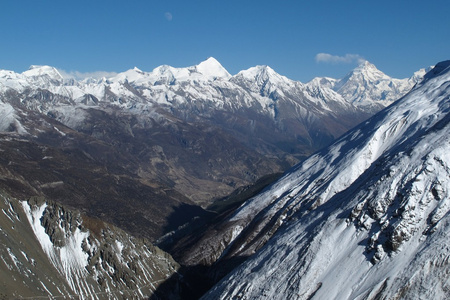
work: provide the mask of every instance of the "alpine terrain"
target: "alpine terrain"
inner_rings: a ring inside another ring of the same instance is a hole
[[[203,299],[450,299],[450,66],[450,60],[438,64],[404,97],[347,133],[328,147],[316,153],[289,171],[268,189],[246,202],[222,225],[220,233],[225,247],[219,256],[221,260],[249,257],[241,266],[234,270],[205,295]],[[354,101],[365,101],[363,96]],[[338,90],[342,90],[344,85],[338,85]]]
[[[445,64],[439,64],[428,74],[423,69],[406,79],[390,78],[368,62],[364,62],[342,79],[316,78],[307,83],[291,80],[267,66],[256,66],[232,76],[214,57],[186,69],[162,65],[149,73],[135,68],[108,78],[75,79],[50,66],[33,66],[22,74],[0,69],[0,271],[1,277],[0,298],[64,297],[85,299],[187,297],[196,298],[248,257],[253,256],[209,293],[206,298],[258,297],[305,298],[327,294],[351,298],[378,295],[407,294],[433,283],[436,295],[448,295],[448,282],[428,280],[423,276],[448,273],[445,240],[448,204],[448,117],[448,71]],[[404,290],[398,289],[419,263],[424,266]],[[262,190],[287,170],[291,170],[268,189]],[[434,247],[441,247],[442,256],[430,256]],[[394,262],[396,267],[387,275],[387,266]],[[365,121],[354,130],[340,138],[346,131]],[[315,152],[304,164],[296,165]]]
[[[232,193],[269,176],[273,178],[317,150],[327,145],[346,131],[403,95],[424,75],[424,69],[409,79],[393,79],[379,71],[372,64],[365,62],[343,79],[318,78],[306,84],[286,78],[267,66],[256,66],[232,76],[212,57],[195,66],[184,68],[161,66],[148,73],[134,68],[110,78],[89,78],[81,80],[62,76],[58,70],[49,66],[34,66],[22,73],[0,70],[0,148],[4,150],[0,160],[0,186],[17,199],[39,196],[65,204],[119,226],[133,233],[153,240],[195,218],[210,215],[204,208]]]

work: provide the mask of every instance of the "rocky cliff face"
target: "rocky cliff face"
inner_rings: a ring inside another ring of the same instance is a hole
[[[0,250],[1,264],[1,296],[8,298],[45,297],[76,297],[82,299],[120,299],[124,297],[139,299],[151,296],[160,284],[175,273],[179,267],[170,255],[155,247],[148,240],[135,238],[114,226],[95,218],[90,218],[66,207],[35,197],[27,201],[18,201],[2,193],[0,205],[2,209],[0,216],[0,237],[2,241]]]

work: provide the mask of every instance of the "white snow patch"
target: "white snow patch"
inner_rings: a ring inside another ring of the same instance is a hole
[[[26,201],[22,201],[21,203],[34,233],[38,240],[42,248],[49,258],[52,263],[65,277],[73,290],[80,290],[78,289],[84,285],[80,283],[86,271],[85,267],[88,265],[88,254],[84,252],[81,245],[86,240],[89,235],[89,232],[81,232],[78,228],[72,233],[65,233],[66,238],[64,247],[54,246],[41,223],[40,220],[44,213],[47,206],[46,204],[32,208]]]

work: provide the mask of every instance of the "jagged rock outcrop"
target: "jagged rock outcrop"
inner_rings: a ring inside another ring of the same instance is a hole
[[[8,298],[45,297],[63,297],[83,299],[121,299],[125,297],[129,299],[141,299],[152,296],[160,284],[177,272],[179,265],[167,254],[144,239],[133,237],[121,230],[96,218],[91,218],[53,202],[46,202],[44,198],[34,197],[27,201],[18,201],[2,192],[0,196],[0,205],[3,212],[0,216],[0,238],[2,247],[0,249],[1,296]]]

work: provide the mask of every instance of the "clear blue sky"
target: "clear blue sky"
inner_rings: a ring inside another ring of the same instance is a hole
[[[122,72],[135,66],[147,72],[164,63],[178,68],[194,65],[211,56],[215,57],[232,74],[259,64],[271,66],[277,72],[290,78],[306,82],[316,76],[341,77],[355,67],[358,58],[367,59],[388,75],[399,78],[409,77],[416,70],[450,58],[450,0],[380,0],[376,1],[360,0],[290,0],[265,1],[227,0],[192,1],[188,0],[157,1],[143,0],[100,1],[38,0],[2,0],[0,4],[0,68],[22,72],[32,64],[49,65],[68,71],[92,72],[97,71]],[[320,53],[327,53],[329,58],[317,61],[316,56]]]

